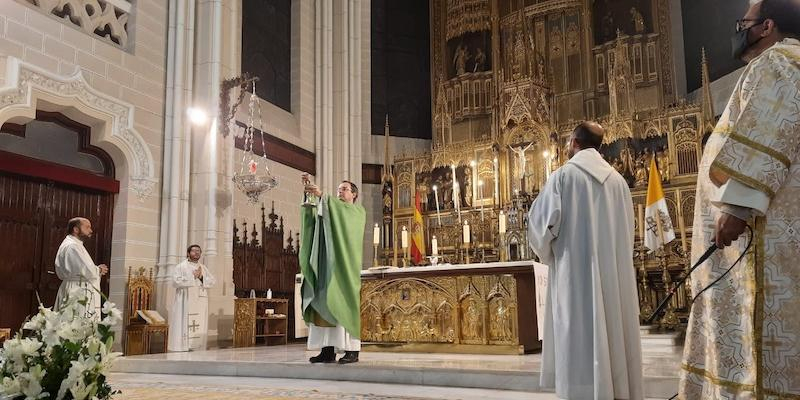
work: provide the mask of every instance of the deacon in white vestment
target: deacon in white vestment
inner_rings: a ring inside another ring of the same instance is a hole
[[[105,264],[95,265],[84,245],[84,241],[90,238],[93,233],[91,223],[87,218],[75,217],[68,222],[68,233],[58,249],[54,263],[57,276],[62,282],[57,293],[54,309],[58,310],[64,303],[70,292],[78,288],[84,291],[88,299],[86,310],[87,314],[97,319],[101,319],[101,299],[100,290],[101,276],[108,272],[108,268]]]
[[[169,316],[169,333],[168,350],[174,352],[188,351],[192,349],[205,349],[207,343],[208,289],[214,286],[216,280],[206,267],[198,262],[202,253],[201,248],[197,245],[191,245],[187,250],[187,259],[176,265],[172,276],[173,284],[176,289],[175,297]]]
[[[574,130],[569,143],[570,160],[550,176],[544,188],[532,206],[528,216],[528,238],[530,246],[544,264],[549,265],[549,274],[543,343],[541,387],[554,389],[560,399],[643,399],[642,370],[638,299],[633,260],[634,216],[631,194],[624,178],[603,159],[598,151],[604,136],[604,129],[596,123],[584,122]]]

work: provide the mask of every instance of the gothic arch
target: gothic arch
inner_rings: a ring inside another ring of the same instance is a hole
[[[151,195],[158,180],[156,174],[153,156],[145,141],[133,126],[134,110],[133,106],[120,100],[101,93],[88,84],[79,69],[69,77],[61,76],[51,73],[13,57],[7,57],[4,75],[4,83],[0,88],[0,125],[6,122],[24,124],[36,118],[37,109],[52,112],[59,112],[73,120],[93,127],[92,144],[109,153],[119,168],[117,174],[120,181],[128,180],[128,188],[139,196],[140,201]]]

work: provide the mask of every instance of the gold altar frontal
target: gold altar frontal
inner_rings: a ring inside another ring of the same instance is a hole
[[[361,304],[361,337],[363,351],[421,352],[497,354],[522,354],[541,350],[541,342],[538,336],[534,268],[532,260],[478,264],[375,269],[362,272]]]

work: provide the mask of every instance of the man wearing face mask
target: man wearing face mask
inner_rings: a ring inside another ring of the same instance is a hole
[[[540,384],[543,388],[554,388],[557,396],[564,399],[643,399],[641,350],[637,288],[633,262],[634,216],[631,194],[624,178],[604,160],[598,151],[606,131],[596,123],[584,122],[573,131],[568,148],[569,161],[550,176],[545,186],[534,202],[528,215],[528,242],[543,264],[549,265],[549,273],[544,322],[542,365]]]
[[[692,291],[695,295],[718,279],[745,252],[749,238],[740,237],[748,224],[753,228],[752,246],[742,262],[729,275],[701,294],[693,305],[688,323],[679,397],[687,399],[800,398],[800,236],[800,61],[800,0],[764,0],[753,4],[742,19],[736,22],[736,34],[733,39],[733,54],[748,64],[707,144],[699,167],[692,244],[692,264],[696,261],[713,240],[719,249],[692,277]]]

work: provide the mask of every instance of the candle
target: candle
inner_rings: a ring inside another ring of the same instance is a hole
[[[638,212],[640,227],[640,237],[643,241],[645,237],[645,225],[646,225],[644,217],[644,208],[642,204],[638,204]]]
[[[683,215],[680,209],[679,207],[679,209],[678,218],[681,237],[681,244],[682,250],[684,255],[686,255],[688,250],[687,243],[686,233]]]
[[[460,206],[459,197],[458,192],[459,186],[457,182],[453,182],[453,196],[454,206],[457,212],[458,218],[460,222],[462,219],[462,212]]]
[[[499,214],[499,228],[498,230],[500,234],[505,234],[506,232],[506,216],[503,210],[501,210]]]
[[[438,241],[435,235],[434,235],[431,241],[432,251],[432,255],[434,256],[438,256]]]
[[[484,216],[483,199],[484,194],[483,189],[483,180],[478,180],[478,183],[480,195],[480,203],[481,221],[485,220],[484,219]]]
[[[463,243],[468,244],[470,243],[470,225],[469,227],[468,221],[464,221],[463,232]]]
[[[405,249],[406,248],[408,248],[408,233],[407,229],[404,225],[402,228],[401,237],[401,247]]]
[[[373,244],[375,245],[379,245],[380,243],[380,228],[378,223],[375,223],[373,233]]]
[[[440,212],[438,194],[438,187],[435,185],[433,185],[432,188],[434,192],[435,198],[437,216],[438,224],[441,228],[441,223]]]
[[[495,157],[493,160],[494,184],[493,203],[493,207],[497,204],[499,203],[499,197],[498,193],[499,189],[498,172],[498,159]]]

